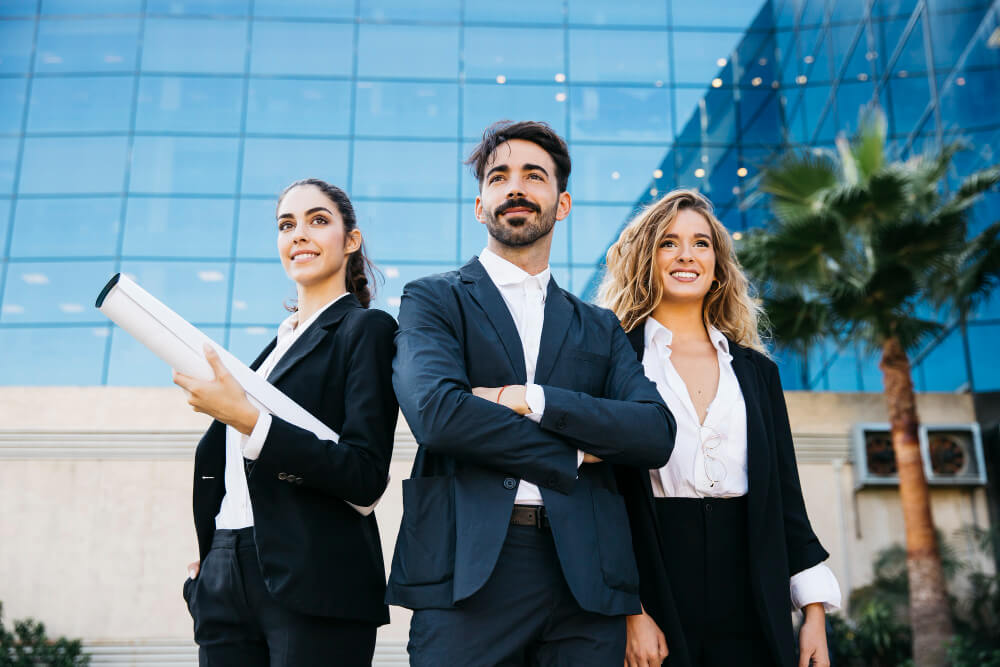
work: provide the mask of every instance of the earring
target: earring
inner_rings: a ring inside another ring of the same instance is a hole
[[[717,291],[721,286],[721,282],[717,279],[713,279],[709,291],[712,292]]]

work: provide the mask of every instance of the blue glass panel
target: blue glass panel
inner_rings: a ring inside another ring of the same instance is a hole
[[[172,369],[129,334],[123,330],[115,328],[112,333],[112,340],[108,368],[108,384],[114,386],[175,386],[172,382]],[[201,327],[202,332],[220,344],[224,342],[224,329],[220,327]],[[183,400],[183,395],[178,395],[175,399],[179,402]]]
[[[916,4],[916,0],[875,0],[872,12],[872,16],[884,17],[893,16],[909,16],[913,11]]]
[[[706,89],[700,87],[696,88],[674,88],[674,106],[676,125],[679,132],[678,141],[701,141],[702,116]]]
[[[472,21],[498,23],[538,24],[543,23],[562,25],[564,14],[563,2],[544,2],[540,3],[533,0],[508,0],[503,3],[498,3],[493,0],[465,0],[465,21]]]
[[[867,49],[867,31],[863,25],[830,26],[830,37],[834,53],[834,71],[836,76],[842,76],[844,80],[868,79],[871,75],[871,65],[866,57]]]
[[[678,32],[673,35],[674,74],[678,83],[697,83],[706,84],[714,78],[722,76],[722,70],[730,60],[743,35],[735,32]],[[723,83],[731,83],[731,75],[723,78]]]
[[[923,39],[922,22],[918,20],[908,37],[895,63],[893,71],[921,72],[927,70]],[[884,68],[894,53],[903,35],[908,19],[886,20],[880,25],[876,27],[876,35],[880,37],[879,44],[879,61]]]
[[[426,78],[456,78],[458,74],[458,27],[437,27],[385,25],[374,26],[362,25],[360,29],[358,49],[358,72],[361,77],[376,76]]]
[[[807,390],[807,378],[803,377],[804,366],[802,356],[790,350],[782,348],[772,349],[773,359],[778,367],[780,380],[784,391],[790,391]]]
[[[127,204],[125,235],[122,253],[126,256],[164,256],[229,257],[231,252],[234,202],[230,199],[188,198],[141,198],[131,197]]]
[[[929,0],[928,4],[932,11],[936,13],[940,13],[965,9],[975,7],[981,10],[988,6],[989,2],[985,0]]]
[[[129,188],[131,192],[164,194],[173,193],[212,194],[232,194],[235,190],[238,140],[217,138],[158,137],[140,136],[134,138],[131,179]]]
[[[61,14],[72,15],[97,14],[123,14],[138,13],[142,11],[143,0],[104,0],[92,3],[82,3],[78,0],[42,0],[40,13],[44,15],[57,15]],[[35,5],[33,1],[25,4]]]
[[[805,0],[805,6],[799,18],[799,25],[815,25],[821,23],[824,17],[826,0]]]
[[[735,141],[737,137],[737,131],[735,119],[735,103],[734,89],[727,87],[709,89],[705,96],[705,114],[707,118],[706,137],[707,142],[723,144]]]
[[[122,191],[125,165],[127,157],[127,137],[60,137],[56,138],[27,138],[25,142],[19,189],[21,193],[39,194],[44,193],[117,193]],[[0,172],[0,184],[3,179]]]
[[[454,270],[458,266],[450,264],[435,264],[401,265],[395,267],[383,267],[387,269],[393,268],[397,270],[392,272],[387,271],[385,283],[381,287],[372,305],[388,312],[394,317],[398,316],[400,300],[404,285],[418,278],[433,274]]]
[[[836,96],[837,116],[841,128],[849,137],[856,131],[862,108],[866,106],[872,98],[874,93],[874,85],[870,82],[848,83],[844,82],[838,87]]]
[[[20,143],[18,139],[11,138],[11,139],[0,138],[0,195],[11,193],[13,187],[15,166],[18,150]]]
[[[0,133],[20,133],[22,126],[23,111],[26,99],[26,91],[27,79],[19,78],[12,78],[8,79],[0,79],[0,99],[4,100],[4,104],[0,104]]]
[[[573,294],[586,301],[592,301],[596,298],[597,288],[601,275],[595,267],[591,266],[573,266],[570,271],[571,286],[563,285],[563,287],[570,290]]]
[[[931,100],[928,79],[923,76],[914,76],[903,79],[899,78],[892,78],[889,85],[893,125],[890,125],[890,131],[897,134],[910,133],[918,130],[917,124]]]
[[[289,313],[283,305],[293,303],[296,297],[295,283],[288,278],[279,259],[275,257],[270,263],[243,263],[239,261],[236,265],[231,319],[234,324],[279,324]]]
[[[654,170],[658,168],[667,150],[666,146],[617,146],[611,145],[591,146],[577,145],[571,147],[570,152],[574,160],[574,168],[569,189],[575,196],[577,202],[591,202],[598,201],[631,203],[648,188],[652,180]]]
[[[851,392],[860,391],[857,356],[853,344],[847,344],[833,353],[833,359],[826,372],[829,390],[834,391]]]
[[[128,131],[133,90],[133,77],[74,77],[60,78],[38,77],[33,81],[28,119],[28,132],[83,132]]]
[[[774,37],[774,33],[754,33],[747,33],[737,49],[737,54],[739,67],[734,74],[738,77],[736,84],[745,87],[751,86],[755,87],[760,86],[770,87],[772,82],[779,78],[779,69],[775,54],[777,43]]]
[[[203,132],[234,133],[240,130],[241,113],[243,96],[243,80],[235,77],[210,77],[142,76],[140,83],[136,121],[136,130],[140,132]]]
[[[8,199],[0,199],[0,257],[4,257],[8,254],[7,241],[7,233],[9,226],[11,209],[13,204],[12,200]]]
[[[955,66],[959,57],[974,37],[983,19],[982,9],[977,11],[941,14],[934,16],[931,33],[935,67],[939,69],[949,69]],[[996,49],[991,49],[986,45],[990,31],[982,31],[976,40],[964,63],[965,66],[1000,65],[1000,52]]]
[[[734,146],[725,152],[721,158],[713,164],[711,170],[707,176],[704,191],[717,207],[721,208],[733,199],[738,193],[738,183],[740,179],[736,172],[740,163]],[[741,224],[735,228],[742,228]]]
[[[51,386],[94,385],[100,384],[104,360],[105,338],[108,332],[106,327],[73,327],[69,328],[0,328],[0,367],[4,368],[0,376],[0,384],[16,386],[47,385]]]
[[[862,384],[861,391],[870,392],[876,392],[880,393],[884,390],[882,373],[879,367],[880,359],[880,354],[877,352],[872,352],[862,349],[859,353],[859,366],[861,374]]]
[[[142,59],[142,70],[149,71],[214,73],[242,73],[244,68],[247,34],[247,22],[243,20],[149,18],[146,23]],[[178,44],[183,44],[185,48],[178,48]]]
[[[278,326],[252,326],[235,326],[230,329],[228,350],[247,365],[251,364],[276,335]]]
[[[134,71],[140,20],[136,18],[109,18],[105,19],[62,19],[42,20],[39,26],[37,52],[35,66],[36,72],[119,71]]]
[[[405,202],[363,201],[356,206],[359,224],[369,255],[381,264],[418,258],[424,261],[450,262],[456,260],[457,244],[457,225],[458,203],[427,203]]]
[[[949,85],[944,77],[939,77],[939,87],[940,107],[943,125],[946,129],[961,128],[966,131],[977,126],[986,126],[994,124],[996,119],[995,93],[1000,82],[1000,73],[996,70],[966,71],[951,79]],[[996,163],[995,156],[990,163]]]
[[[830,19],[831,23],[847,23],[856,24],[863,20],[866,10],[866,3],[860,2],[832,2],[830,7],[831,11]]]
[[[488,83],[490,84],[466,84],[463,102],[463,137],[478,140],[487,126],[501,119],[521,120],[528,119],[548,122],[559,135],[564,135],[566,127],[566,87],[557,85],[549,86],[532,85],[534,86]]]
[[[457,144],[401,141],[359,141],[355,141],[353,191],[356,196],[377,197],[450,198],[455,195],[460,164]]]
[[[765,0],[709,0],[695,3],[688,0],[672,0],[672,22],[674,27],[693,27],[712,28],[729,27],[743,29],[750,27],[762,11],[769,14],[771,10],[770,3]],[[768,24],[774,21],[769,17],[765,17]]]
[[[574,264],[594,265],[603,260],[610,245],[616,241],[621,230],[631,216],[633,206],[627,205],[603,206],[587,205],[574,205],[570,218],[572,236],[571,249],[571,259]]]
[[[345,81],[261,79],[252,79],[250,83],[246,127],[248,133],[295,134],[327,135],[332,134],[348,135],[350,120],[350,83]]]
[[[116,253],[117,241],[120,228],[121,202],[119,197],[99,198],[71,198],[62,197],[55,199],[22,198],[18,200],[15,209],[14,226],[10,251],[11,257],[52,257],[93,255],[102,256],[112,256]]]
[[[237,258],[254,258],[273,259],[277,258],[277,231],[275,215],[276,211],[277,192],[272,199],[240,199],[240,205],[237,238]]]
[[[776,33],[775,46],[776,44],[775,57],[782,84],[789,85],[793,84],[799,72],[799,65],[801,61],[799,54],[799,43],[796,38],[799,33],[791,31]]]
[[[573,24],[617,25],[640,25],[646,27],[666,27],[667,21],[666,2],[616,3],[609,3],[604,0],[568,0],[569,22]]]
[[[472,202],[462,202],[459,208],[460,214],[461,248],[458,259],[460,263],[464,263],[474,256],[478,256],[487,244],[488,238],[488,233],[484,224],[477,219],[474,214],[474,206]]]
[[[264,17],[309,18],[325,18],[354,19],[354,2],[317,2],[313,0],[255,0],[253,4],[253,11],[255,16]]]
[[[198,261],[180,261],[164,262],[127,260],[122,263],[122,272],[127,274],[146,290],[196,326],[207,324],[223,325],[226,314],[226,298],[229,276],[230,264],[226,262]]]
[[[269,139],[258,138],[248,139],[245,144],[242,185],[242,193],[273,196],[275,200],[284,187],[297,180],[312,177],[319,178],[342,187],[347,187],[347,163],[349,143],[343,140]]]
[[[361,0],[360,9],[361,18],[378,21],[389,20],[456,21],[460,19],[460,0],[423,0],[419,3],[415,3],[410,0]]]
[[[668,142],[673,139],[669,91],[663,88],[574,87],[571,92],[572,137],[577,139]]]
[[[453,84],[370,82],[357,82],[357,108],[355,131],[358,135],[442,137],[455,138],[458,126],[458,86]]]
[[[964,353],[960,331],[956,329],[949,334],[945,339],[936,345],[933,349],[924,359],[921,365],[926,382],[925,391],[944,391],[949,392],[957,390],[968,382]]]
[[[257,74],[332,75],[350,75],[353,68],[353,26],[326,23],[276,22],[257,21],[254,25],[252,41],[251,72]]]
[[[824,137],[818,136],[817,132],[822,121],[824,111],[831,113],[827,108],[831,90],[828,86],[815,86],[811,85],[804,88],[803,95],[804,110],[806,115],[806,132],[810,140],[819,141],[832,139],[832,137]]]
[[[669,75],[669,51],[666,31],[632,31],[571,29],[569,33],[570,59],[573,65],[573,79],[577,82],[635,82],[651,84],[667,82]]]
[[[101,321],[104,317],[93,308],[94,299],[114,272],[113,262],[109,261],[75,261],[71,262],[13,262],[9,265],[3,298],[3,311],[0,315],[0,323],[64,323]]]
[[[556,81],[557,74],[565,76],[566,69],[564,61],[563,31],[558,29],[540,28],[505,28],[491,27],[485,28],[467,27],[464,40],[465,74],[469,79],[497,79],[502,76],[509,81],[529,80]]]
[[[0,16],[9,16],[28,17],[33,16],[36,12],[37,3],[36,0],[8,0],[0,5]]]
[[[996,342],[1000,337],[1000,325],[975,325],[968,328],[969,336],[970,351],[973,362],[972,372],[974,380],[974,384],[976,392],[1000,390],[1000,364],[987,362],[986,360],[995,359],[996,351]]]
[[[151,14],[193,15],[218,16],[246,16],[248,12],[249,0],[147,0],[146,11]]]

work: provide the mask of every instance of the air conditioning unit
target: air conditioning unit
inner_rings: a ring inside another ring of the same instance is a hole
[[[921,424],[918,435],[925,475],[929,484],[941,486],[954,485],[985,485],[986,478],[980,429],[977,423],[958,424]],[[855,425],[853,431],[853,465],[856,489],[868,486],[898,486],[898,472],[888,423],[861,423]]]

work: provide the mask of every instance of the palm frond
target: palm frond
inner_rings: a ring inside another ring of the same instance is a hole
[[[783,220],[795,220],[813,213],[817,206],[817,198],[820,193],[836,184],[837,180],[836,166],[829,156],[805,152],[789,154],[770,167],[766,168],[761,177],[760,189],[771,196],[775,214]]]
[[[886,147],[887,124],[884,112],[879,107],[863,107],[860,113],[858,129],[854,139],[851,143],[851,154],[859,176],[862,182],[871,178],[882,169],[886,159],[885,151]]]
[[[988,227],[971,241],[963,254],[957,276],[952,286],[951,300],[959,314],[966,315],[987,298],[992,291],[1000,286],[1000,222],[996,222]]]
[[[782,295],[768,296],[764,298],[763,305],[775,344],[785,348],[797,348],[806,347],[820,342],[828,333],[830,329],[829,305],[823,300],[818,298],[810,299],[799,293],[790,293]]]
[[[975,173],[966,178],[962,183],[952,198],[943,204],[942,209],[949,212],[954,211],[965,211],[975,203],[983,193],[989,190],[1000,182],[1000,166],[994,166]]]
[[[749,236],[749,243],[744,243],[739,257],[749,272],[758,280],[791,281],[797,283],[811,283],[827,280],[831,272],[839,271],[839,261],[844,252],[844,239],[838,221],[826,215],[814,216],[787,223],[769,234],[754,234]]]

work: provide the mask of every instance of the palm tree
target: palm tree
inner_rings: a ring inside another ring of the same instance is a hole
[[[924,341],[943,330],[943,324],[920,316],[920,304],[950,308],[961,321],[1000,279],[1000,223],[991,226],[971,241],[966,236],[970,208],[982,193],[1000,182],[1000,168],[992,167],[969,177],[949,196],[941,183],[960,144],[951,144],[930,155],[892,161],[887,150],[885,117],[878,108],[863,109],[857,135],[850,142],[841,134],[834,151],[810,150],[790,153],[762,171],[758,188],[769,196],[773,218],[768,228],[749,233],[740,248],[741,261],[765,292],[764,303],[777,344],[800,352],[816,341],[832,337],[843,343],[859,342],[882,355],[880,363],[888,407],[905,526],[914,656],[916,667],[945,665],[945,644],[952,634],[949,607],[918,442],[918,419],[909,355]]]

